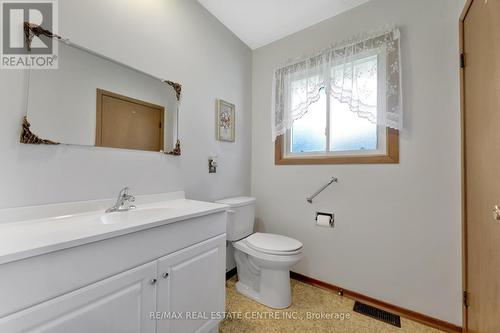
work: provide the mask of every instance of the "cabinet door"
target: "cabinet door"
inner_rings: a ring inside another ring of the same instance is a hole
[[[156,285],[151,283],[156,276],[156,261],[125,272],[72,292],[0,319],[0,332],[13,333],[17,332],[58,333],[140,333],[154,333],[156,322],[150,319],[150,313],[154,313],[155,305]]]
[[[213,312],[223,313],[225,304],[225,234],[190,247],[160,259],[158,263],[158,270],[159,278],[157,300],[157,310],[162,316],[157,322],[157,333],[198,333],[211,331],[219,322]]]

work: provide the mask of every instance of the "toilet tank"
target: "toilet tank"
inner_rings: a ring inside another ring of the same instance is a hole
[[[230,206],[228,213],[226,232],[227,241],[236,241],[245,238],[253,233],[255,214],[255,203],[256,199],[251,197],[235,197],[233,198],[228,198],[216,201],[216,203],[224,204]]]

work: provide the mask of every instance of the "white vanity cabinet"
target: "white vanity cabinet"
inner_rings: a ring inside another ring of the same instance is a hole
[[[111,332],[134,333],[138,332],[155,333],[155,321],[149,319],[149,313],[155,312],[156,292],[156,286],[150,282],[156,275],[156,263],[149,263],[83,288],[48,301],[9,316],[0,320],[0,332],[8,333],[23,332],[52,333],[87,333],[91,332],[100,333]]]
[[[221,315],[224,310],[225,296],[225,271],[220,269],[213,269],[217,267],[225,267],[225,238],[217,238],[161,258],[158,262],[158,273],[160,277],[158,284],[157,310],[159,316],[182,314],[182,318],[173,319],[161,318],[157,321],[157,333],[174,333],[207,332],[217,326],[217,316]]]
[[[0,332],[5,333],[29,332],[46,333],[128,333],[174,333],[209,332],[216,328],[221,314],[224,310],[225,292],[225,235],[221,235],[179,251],[144,265],[137,267],[77,290],[0,319]]]
[[[224,206],[185,200],[170,205],[191,210],[198,208],[196,215],[177,215],[169,220],[134,225],[130,232],[120,231],[107,238],[100,234],[77,246],[63,247],[58,250],[30,256],[18,251],[2,257],[0,263],[0,333],[7,333],[130,333],[195,333],[216,332],[225,304],[226,214]],[[3,229],[6,242],[5,232],[9,232],[16,227],[10,226]],[[10,235],[26,234],[24,229]],[[88,230],[86,221],[81,230]],[[40,228],[40,222],[36,222],[36,228]],[[68,230],[66,225],[61,235]],[[130,222],[123,227],[130,228]],[[111,226],[118,230],[121,226]],[[103,229],[111,228],[105,224]],[[19,244],[16,238],[14,245]],[[2,250],[0,241],[0,255]]]

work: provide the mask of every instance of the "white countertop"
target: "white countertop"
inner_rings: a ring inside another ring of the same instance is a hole
[[[130,212],[113,213],[117,219],[123,219],[123,222],[107,224],[104,211],[100,208],[104,201],[95,201],[93,206],[88,204],[81,206],[90,207],[94,206],[99,208],[88,211],[65,215],[46,216],[42,218],[0,223],[0,264],[11,262],[34,256],[85,244],[151,228],[200,216],[221,212],[227,210],[228,206],[220,204],[183,199],[183,192],[181,197],[166,201],[143,203],[152,200],[137,200],[137,210]],[[19,208],[15,210],[25,214],[29,210],[33,211],[40,210],[43,216],[43,211],[55,212],[53,205],[35,207]],[[12,210],[6,215],[13,216]],[[64,204],[59,206],[67,206],[76,204]],[[31,211],[30,216],[34,216]]]

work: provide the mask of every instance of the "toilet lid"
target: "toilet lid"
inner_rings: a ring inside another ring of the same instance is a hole
[[[302,248],[303,244],[295,239],[280,235],[275,234],[263,233],[255,233],[246,238],[246,240],[248,245],[256,250],[258,250],[270,253],[280,253],[293,252],[298,250]]]

